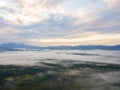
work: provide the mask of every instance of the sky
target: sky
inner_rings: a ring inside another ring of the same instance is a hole
[[[21,43],[39,46],[52,46],[67,45],[71,46],[80,45],[115,45],[120,44],[120,0],[0,0],[0,44],[5,43]]]

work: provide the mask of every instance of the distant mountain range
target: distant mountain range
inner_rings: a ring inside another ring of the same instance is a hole
[[[0,51],[6,51],[4,50],[10,51],[14,51],[29,50],[41,50],[45,49],[56,50],[74,50],[72,49],[81,50],[93,50],[97,49],[104,50],[120,50],[120,45],[111,46],[99,45],[86,45],[72,46],[50,46],[46,47],[32,46],[23,44],[11,43],[3,43],[5,44],[0,44]]]
[[[27,45],[23,44],[11,43],[3,43],[5,44],[0,44],[0,50],[6,50],[11,51],[24,50],[29,50],[40,49],[40,47]]]

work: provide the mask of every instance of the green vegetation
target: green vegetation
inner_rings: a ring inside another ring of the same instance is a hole
[[[45,67],[37,66],[30,67],[20,66],[15,66],[9,65],[5,66],[1,65],[0,68],[0,90],[106,90],[107,88],[110,90],[120,90],[120,81],[110,83],[106,81],[105,81],[98,75],[106,75],[111,72],[118,72],[116,73],[120,74],[120,66],[118,65],[99,65],[94,63],[82,64],[75,64],[71,66],[66,66],[66,67],[61,65],[48,63],[42,63],[46,66]],[[113,79],[114,81],[114,78],[117,78],[117,74]],[[118,78],[119,80],[120,80],[120,78]]]

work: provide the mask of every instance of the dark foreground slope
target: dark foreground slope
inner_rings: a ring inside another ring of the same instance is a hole
[[[36,66],[31,67],[19,66],[10,66],[12,65],[4,66],[0,66],[0,90],[120,90],[120,66],[118,65],[108,65],[92,63],[79,64],[75,64],[68,66],[58,65],[60,64],[43,63],[44,65],[44,67]]]

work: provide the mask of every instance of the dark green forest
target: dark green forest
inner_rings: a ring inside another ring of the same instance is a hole
[[[99,65],[95,63],[81,64],[76,64],[69,66],[64,66],[56,64],[46,63],[43,64],[45,65],[44,67],[40,66],[20,66],[4,65],[0,65],[0,90],[108,90],[120,90],[120,81],[118,82],[112,82],[110,83],[103,80],[100,76],[102,73],[102,75],[106,75],[106,73],[113,72],[119,72],[120,74],[120,66],[118,65]],[[116,78],[118,77],[113,77]]]

